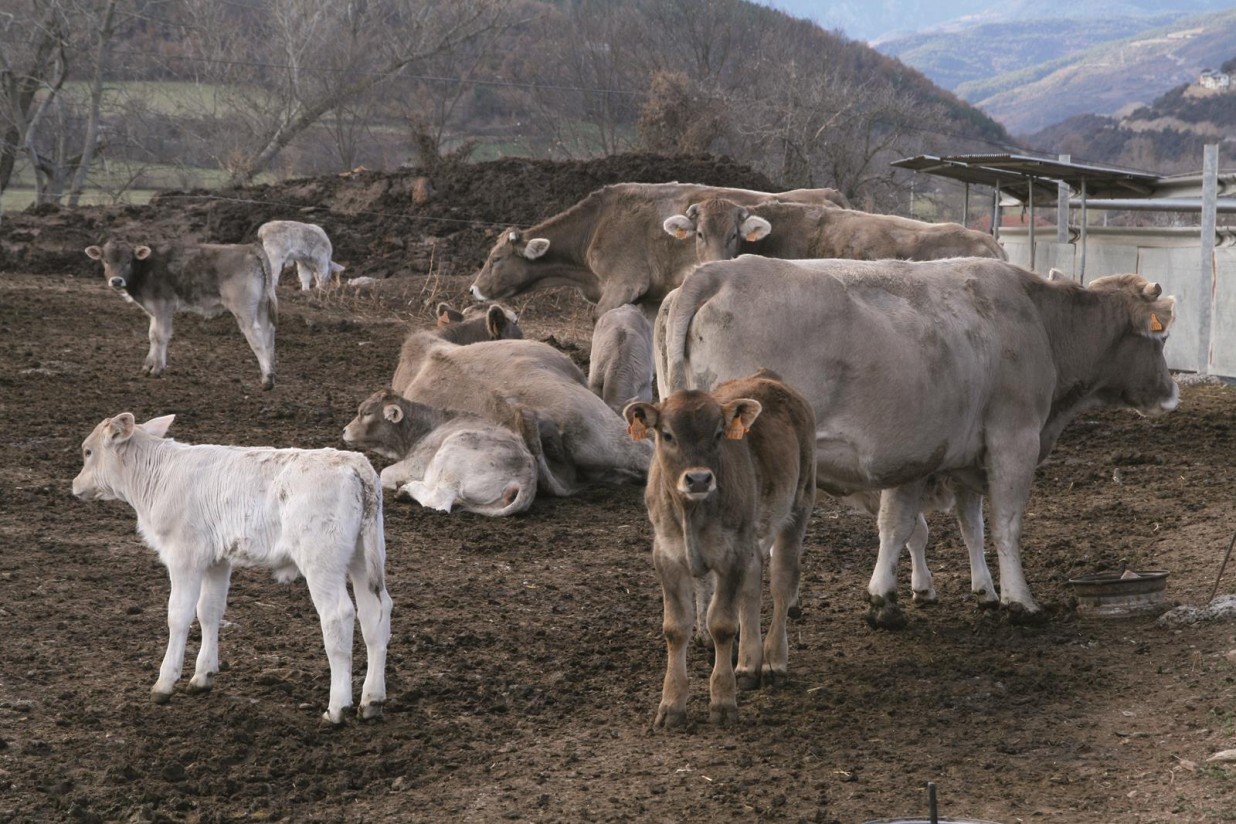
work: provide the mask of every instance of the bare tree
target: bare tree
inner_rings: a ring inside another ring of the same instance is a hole
[[[0,14],[0,72],[0,127],[3,131],[0,147],[0,193],[9,187],[18,156],[24,153],[30,155],[37,171],[39,163],[31,142],[30,124],[41,120],[52,96],[63,84],[66,74],[66,25],[58,4],[31,2],[16,10]],[[36,107],[36,99],[41,91],[42,96]]]

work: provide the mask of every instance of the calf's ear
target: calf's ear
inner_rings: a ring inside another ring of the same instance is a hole
[[[627,431],[631,438],[637,441],[645,439],[656,426],[659,420],[659,410],[655,405],[645,402],[637,402],[626,405],[623,414],[628,424]]]
[[[85,247],[85,254],[90,258],[94,260],[98,260],[102,259],[103,255],[102,249],[96,245]]]
[[[134,257],[139,260],[146,260],[152,253],[150,246],[140,245],[135,247],[134,248]]]
[[[684,215],[675,215],[666,219],[663,223],[663,228],[666,233],[679,240],[683,240],[689,238],[692,234],[694,230],[694,223],[690,218]]]
[[[140,425],[141,429],[156,437],[164,437],[174,420],[175,414],[158,417],[153,418]]]
[[[523,256],[527,259],[534,260],[544,255],[550,247],[550,241],[545,238],[534,238],[529,240],[523,251]]]
[[[748,242],[755,242],[760,240],[767,236],[771,233],[771,225],[768,221],[756,216],[750,216],[743,221],[740,227],[740,233],[744,240]]]
[[[1151,334],[1156,336],[1166,334],[1174,319],[1174,310],[1175,298],[1170,296],[1164,299],[1156,301],[1151,311],[1145,319],[1145,329]]]
[[[494,304],[487,310],[486,317],[486,325],[488,333],[493,340],[502,339],[510,324],[510,320],[501,306]]]
[[[762,405],[754,399],[740,398],[725,404],[722,408],[723,417],[726,422],[725,434],[728,439],[735,440],[742,439],[749,430],[752,424],[762,411]]]
[[[136,425],[134,416],[128,412],[124,412],[110,419],[106,430],[109,440],[113,443],[120,443],[129,439],[132,435],[135,429]]]
[[[446,302],[440,302],[436,308],[437,326],[441,328],[450,324],[462,321],[463,315]]]
[[[404,414],[402,407],[398,404],[394,403],[390,403],[383,407],[383,415],[386,420],[396,424],[403,420]]]

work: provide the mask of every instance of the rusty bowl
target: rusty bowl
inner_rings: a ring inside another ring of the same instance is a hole
[[[1148,571],[1140,572],[1125,570],[1103,572],[1069,579],[1078,603],[1078,610],[1081,614],[1098,617],[1125,617],[1160,612],[1165,602],[1167,571]]]

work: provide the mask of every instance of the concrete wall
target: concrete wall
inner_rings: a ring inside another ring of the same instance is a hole
[[[1229,232],[1222,233],[1216,244],[1211,272],[1202,272],[1199,229],[1136,229],[1097,227],[1088,230],[1084,275],[1079,278],[1085,283],[1103,275],[1136,272],[1163,285],[1164,291],[1177,297],[1177,317],[1165,351],[1171,369],[1236,378],[1236,248]],[[1077,279],[1082,265],[1080,243],[1057,243],[1053,229],[1036,231],[1034,270],[1045,275],[1053,267]],[[1029,234],[1024,228],[1002,229],[1001,240],[1012,262],[1028,267],[1030,260]],[[1209,363],[1201,363],[1198,316],[1203,301],[1213,300]]]

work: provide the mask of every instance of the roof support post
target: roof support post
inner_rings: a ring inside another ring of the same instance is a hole
[[[961,224],[968,228],[968,217],[970,209],[970,186],[969,182],[964,182],[963,209]]]
[[[1197,309],[1199,335],[1198,342],[1198,374],[1209,374],[1211,361],[1214,306],[1216,291],[1214,252],[1217,220],[1218,166],[1218,144],[1208,144],[1204,146],[1202,180],[1202,199],[1200,241],[1199,303]]]
[[[1029,267],[1031,271],[1035,271],[1036,251],[1035,218],[1034,187],[1034,178],[1027,178],[1028,189],[1029,221],[1029,228],[1028,233],[1030,248],[1030,252]]]
[[[1069,202],[1070,191],[1068,185],[1061,180],[1057,185],[1058,192],[1057,197],[1057,225],[1056,242],[1061,245],[1068,243],[1068,227],[1070,211]],[[1059,160],[1063,163],[1071,163],[1071,154],[1059,154]]]
[[[1080,218],[1080,246],[1081,244],[1078,272],[1078,282],[1085,284],[1087,232],[1088,216],[1086,199],[1087,197],[1087,188],[1084,176],[1080,182],[1081,205]]]
[[[991,230],[992,235],[998,242],[999,238],[999,227],[1001,216],[1000,198],[1001,198],[999,185],[994,186],[993,195],[992,223]]]

